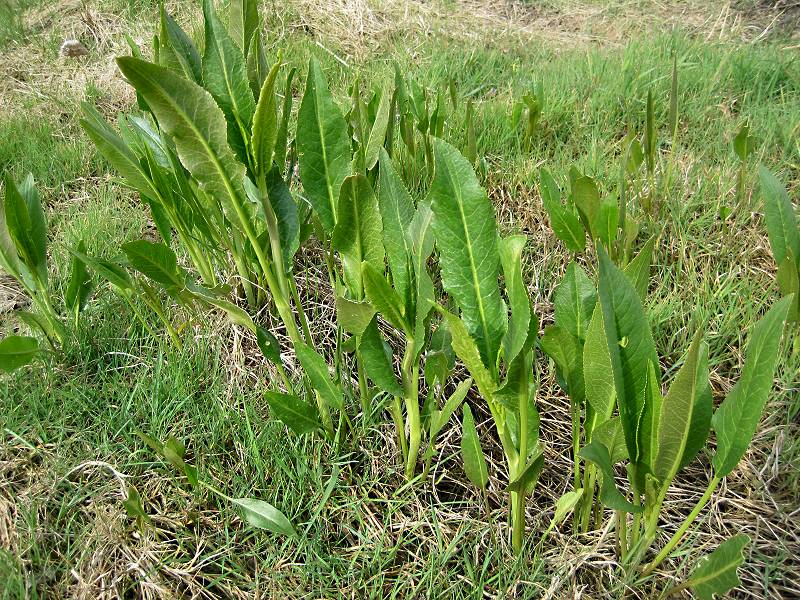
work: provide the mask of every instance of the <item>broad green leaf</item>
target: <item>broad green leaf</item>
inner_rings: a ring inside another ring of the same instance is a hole
[[[281,64],[280,54],[278,59],[269,72],[261,87],[258,101],[253,118],[252,133],[252,151],[256,173],[260,175],[268,173],[272,169],[273,156],[278,130],[278,121],[275,89],[275,83]]]
[[[616,486],[614,470],[608,448],[598,440],[594,440],[589,444],[580,450],[579,455],[583,458],[592,462],[599,468],[602,475],[600,498],[601,502],[607,507],[614,510],[619,510],[631,513],[641,513],[643,508],[635,505],[628,501],[619,491]]]
[[[256,29],[249,42],[248,49],[246,53],[246,66],[250,87],[256,99],[260,98],[261,89],[268,76],[270,69],[263,43],[260,29]]]
[[[642,303],[645,301],[650,281],[650,273],[652,261],[652,256],[655,243],[655,237],[651,237],[644,245],[636,256],[625,266],[624,271],[633,284],[637,292]]]
[[[556,325],[582,341],[586,338],[586,333],[597,299],[597,292],[594,284],[581,267],[572,261],[568,266],[564,276],[556,290],[554,299],[555,309],[555,321]]]
[[[242,183],[245,171],[244,166],[236,160],[228,145],[225,120],[223,114],[206,91],[193,83],[174,76],[167,69],[130,57],[117,58],[120,69],[125,76],[144,97],[155,114],[161,127],[172,137],[182,163],[200,184],[204,192],[230,209],[240,205],[246,197]]]
[[[271,391],[266,391],[265,397],[269,405],[272,415],[289,427],[296,435],[302,435],[322,428],[318,416],[318,410],[316,406],[294,395]]]
[[[282,177],[278,166],[273,166],[266,176],[267,195],[273,212],[277,220],[277,226],[285,272],[291,273],[294,256],[300,245],[300,224],[297,204],[287,184]]]
[[[405,332],[407,336],[412,333],[404,312],[404,307],[401,299],[386,280],[382,273],[369,263],[364,262],[362,268],[363,280],[367,298],[378,313],[396,329]]]
[[[491,373],[483,363],[477,345],[468,332],[465,325],[461,319],[437,305],[437,309],[442,314],[452,335],[452,346],[455,353],[465,366],[474,380],[482,397],[488,401],[493,401],[493,396],[497,388],[497,384]]]
[[[771,248],[775,262],[779,265],[783,262],[787,255],[791,252],[796,259],[800,258],[800,231],[792,203],[784,186],[769,170],[762,166],[759,171],[761,192],[764,197],[764,215]]]
[[[383,88],[374,121],[366,142],[365,151],[365,165],[367,170],[371,170],[376,164],[379,158],[379,154],[383,147],[386,136],[390,115],[391,100],[393,95],[391,88],[388,86]]]
[[[697,397],[692,412],[692,421],[689,427],[689,432],[679,467],[679,471],[689,464],[706,444],[709,434],[713,409],[713,401],[712,390],[706,377],[705,383]],[[699,373],[708,373],[708,349],[704,346],[700,356],[701,363],[698,368]]]
[[[410,238],[406,233],[409,224],[415,216],[414,203],[404,184],[394,168],[391,159],[385,150],[379,150],[379,172],[378,199],[383,225],[383,242],[393,281],[395,288],[408,306],[411,293],[412,270],[411,259],[413,252]]]
[[[256,324],[256,330],[257,344],[265,358],[274,364],[278,365],[282,365],[280,350],[280,346],[278,341],[273,334],[263,327]]]
[[[340,410],[343,408],[343,397],[341,389],[332,381],[326,361],[318,352],[311,347],[301,342],[295,343],[295,352],[302,367],[311,382],[312,386],[326,404]]]
[[[344,330],[354,335],[361,335],[367,327],[375,314],[375,309],[369,302],[358,302],[336,295],[335,300],[337,320]]]
[[[40,285],[46,285],[48,276],[47,265],[47,228],[43,208],[31,174],[28,174],[21,184],[17,185],[7,173],[5,180],[5,192],[4,213],[7,230],[22,261],[29,270],[37,275]]]
[[[73,254],[71,261],[71,273],[67,289],[64,298],[65,304],[71,311],[81,311],[86,304],[93,288],[91,279],[86,264],[78,256]],[[80,240],[77,246],[77,250],[81,253],[85,253],[86,249],[85,240]]]
[[[434,139],[435,173],[429,194],[434,215],[433,226],[440,254],[442,286],[455,300],[461,311],[467,329],[476,342],[485,365],[493,371],[500,344],[507,328],[507,312],[500,295],[498,280],[500,262],[497,230],[494,209],[485,192],[481,187],[469,162],[454,148],[442,140]]]
[[[480,489],[485,489],[488,482],[488,471],[485,457],[482,450],[472,414],[468,404],[463,404],[462,434],[461,448],[465,471],[469,479],[474,485]]]
[[[243,308],[224,298],[217,297],[212,295],[204,297],[204,301],[208,304],[224,311],[232,323],[245,328],[251,332],[257,334],[257,328],[251,317]]]
[[[254,34],[261,24],[258,12],[258,4],[257,0],[231,0],[228,9],[230,34],[232,38],[244,54],[246,54],[251,40]]]
[[[472,377],[465,380],[460,382],[453,393],[449,396],[441,411],[436,411],[431,423],[429,434],[431,439],[435,438],[447,423],[466,397],[473,383]]]
[[[525,235],[516,235],[503,238],[499,245],[501,262],[504,276],[506,291],[511,310],[511,317],[508,329],[503,341],[504,353],[504,359],[507,364],[511,363],[522,349],[528,339],[531,317],[531,303],[525,283],[523,279],[521,263],[522,252],[527,241]]]
[[[616,401],[616,397],[611,360],[609,353],[607,340],[604,328],[602,309],[598,303],[595,307],[587,330],[585,342],[583,348],[583,367],[586,398],[589,403],[602,422],[610,418],[613,413]]]
[[[363,175],[352,175],[345,179],[342,185],[337,210],[337,219],[332,238],[332,246],[341,256],[345,282],[349,290],[359,299],[363,294],[362,271],[362,263],[367,263],[377,271],[382,271],[384,264],[384,250],[382,236],[382,221],[377,199],[367,178]]]
[[[158,37],[158,62],[163,66],[171,68],[190,80],[198,84],[202,82],[202,69],[200,55],[196,47],[188,35],[166,11],[162,3],[160,9],[160,29]]]
[[[558,371],[559,383],[568,393],[572,401],[580,406],[585,398],[585,386],[583,368],[583,359],[580,341],[573,335],[561,327],[555,326],[547,326],[540,341],[542,350],[554,360]]]
[[[550,218],[552,228],[557,237],[562,240],[569,250],[573,252],[582,252],[585,248],[586,234],[578,217],[569,209],[561,204],[560,191],[556,182],[547,169],[542,168],[540,172],[540,194],[545,208]]]
[[[740,129],[734,139],[733,144],[734,149],[737,156],[741,161],[746,161],[754,149],[755,147],[755,138],[751,136],[749,126],[745,124]]]
[[[153,186],[149,176],[142,164],[130,148],[102,117],[95,107],[85,101],[82,105],[83,117],[80,121],[81,126],[103,156],[120,174],[128,185],[137,190],[143,195],[152,199],[158,199],[160,195]]]
[[[294,536],[296,533],[291,523],[283,513],[267,502],[251,498],[231,498],[230,501],[241,510],[242,516],[245,522],[254,527],[266,530],[288,536]]]
[[[122,502],[124,508],[129,517],[145,521],[149,523],[151,519],[144,510],[139,493],[133,485],[128,485],[126,493],[126,497]]]
[[[250,143],[250,132],[255,110],[255,102],[247,74],[244,51],[237,46],[219,20],[214,9],[213,0],[204,0],[203,5],[205,40],[205,46],[202,64],[204,88],[212,95],[224,114],[227,124],[227,135],[230,145],[244,164],[248,164],[248,150]]]
[[[387,349],[377,324],[377,319],[373,317],[359,339],[358,350],[368,376],[380,388],[393,396],[399,397],[403,396],[403,391],[395,376],[390,351],[387,355]]]
[[[309,70],[306,88],[299,111],[296,136],[300,167],[300,176],[306,196],[319,216],[325,230],[329,235],[333,231],[336,221],[338,201],[342,184],[350,171],[350,144],[346,123],[338,107],[329,92],[326,80],[316,59],[312,58],[309,63]]]
[[[647,448],[640,444],[640,438],[650,436],[650,431],[640,431],[640,424],[652,422],[652,407],[646,401],[645,387],[650,363],[655,369],[656,380],[659,378],[658,359],[649,324],[637,291],[627,276],[614,265],[602,247],[597,247],[600,260],[599,295],[619,409],[629,455],[634,463],[647,458],[641,455]]]
[[[15,335],[11,335],[6,337],[0,341],[0,370],[9,373],[31,362],[39,351],[39,346],[38,342],[35,338]]]
[[[612,464],[616,464],[629,459],[628,455],[621,424],[620,418],[616,416],[596,425],[592,431],[592,441],[596,441],[606,447],[609,453]]]
[[[182,289],[185,285],[185,279],[180,272],[175,254],[169,247],[162,243],[156,243],[143,240],[133,241],[122,245],[122,249],[131,265],[135,270],[168,289]]]
[[[721,598],[726,596],[731,589],[741,584],[737,571],[744,561],[744,549],[751,541],[749,536],[745,534],[738,534],[721,543],[717,549],[701,559],[686,583],[694,590],[700,600],[713,600],[715,595]]]
[[[610,248],[616,242],[619,217],[619,207],[616,198],[610,196],[601,203],[594,228],[600,241],[606,248]]]
[[[600,211],[601,203],[600,195],[595,181],[590,176],[581,176],[575,182],[571,191],[572,195],[572,200],[577,208],[582,221],[587,232],[594,241],[599,235],[596,226],[598,215]]]
[[[779,300],[754,327],[747,346],[744,365],[739,380],[712,417],[712,427],[716,433],[717,443],[717,451],[712,460],[716,477],[724,477],[735,468],[748,447],[758,425],[762,413],[772,387],[782,333],[789,307],[794,298],[790,296]]]
[[[507,375],[502,387],[494,393],[494,397],[508,409],[505,413],[506,426],[509,432],[511,439],[520,455],[526,455],[536,448],[539,438],[539,430],[540,418],[535,401],[536,384],[533,378],[533,352],[525,352],[519,354],[507,369]],[[524,426],[526,435],[526,447],[524,453],[520,445]],[[523,407],[526,413],[526,423],[521,423]]]
[[[579,488],[565,493],[557,500],[553,517],[546,531],[549,533],[558,525],[563,522],[579,503],[583,496],[583,489]]]
[[[792,321],[800,320],[800,267],[791,252],[790,252],[778,266],[776,277],[782,296],[794,295],[796,301],[792,305],[787,316],[787,320]]]
[[[98,274],[106,280],[121,293],[134,290],[134,283],[130,275],[126,269],[120,265],[114,262],[90,257],[80,252],[76,249],[71,249],[70,253],[76,256]]]
[[[707,366],[707,347],[702,340],[702,330],[697,330],[684,363],[676,375],[662,403],[657,432],[658,448],[652,471],[663,482],[670,482],[679,470],[681,464],[693,421],[693,411],[705,390],[709,385]],[[706,366],[706,371],[700,370]]]

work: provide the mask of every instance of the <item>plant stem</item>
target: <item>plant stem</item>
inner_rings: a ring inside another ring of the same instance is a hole
[[[405,435],[405,427],[403,419],[401,401],[399,397],[395,396],[389,410],[395,425],[402,456],[402,464],[405,465],[408,454],[408,447]]]
[[[580,407],[573,403],[572,408],[572,416],[573,468],[573,485],[575,490],[579,489],[581,485],[580,456],[579,458],[580,444]]]
[[[711,496],[719,484],[721,480],[720,476],[714,475],[707,487],[704,493],[692,511],[683,522],[679,528],[664,547],[658,554],[655,559],[644,568],[642,574],[645,576],[649,575],[672,551],[682,538],[688,529],[708,502]]]
[[[625,556],[627,553],[627,538],[628,534],[627,527],[627,513],[623,511],[616,510],[620,556]]]
[[[402,368],[402,375],[407,419],[409,428],[408,453],[406,462],[405,475],[408,480],[412,479],[415,471],[421,440],[421,424],[418,397],[419,361],[414,361],[414,342],[412,338],[408,338]]]

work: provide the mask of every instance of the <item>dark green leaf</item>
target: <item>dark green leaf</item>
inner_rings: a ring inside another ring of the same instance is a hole
[[[314,389],[326,404],[340,410],[343,408],[343,397],[341,389],[332,381],[327,364],[322,356],[315,350],[309,346],[301,342],[295,343],[295,351],[298,359],[310,381]]]
[[[6,337],[0,341],[0,370],[9,373],[31,362],[38,353],[39,349],[38,341],[34,338],[15,335],[11,335]]]
[[[465,471],[468,477],[473,484],[480,489],[485,489],[488,482],[488,471],[486,461],[482,450],[472,414],[469,405],[463,404],[462,434],[461,448]]]
[[[404,307],[401,299],[388,283],[382,273],[369,263],[364,262],[362,266],[363,281],[367,297],[372,305],[381,316],[399,331],[404,331],[408,336],[413,334],[404,312]]]
[[[274,364],[278,365],[282,365],[280,350],[280,346],[278,341],[273,334],[263,327],[256,325],[257,344],[265,358]]]
[[[185,285],[185,278],[180,273],[175,253],[167,246],[162,243],[156,243],[143,240],[123,244],[122,249],[133,268],[155,282],[159,283],[168,289],[182,290]]]
[[[91,279],[85,262],[73,253],[71,261],[71,272],[68,287],[65,293],[65,304],[70,310],[79,311],[83,309],[87,302],[93,288]],[[86,253],[85,243],[82,239],[77,246],[78,253]]]
[[[554,302],[555,306],[555,321],[556,325],[582,341],[586,336],[587,328],[597,301],[597,292],[594,284],[581,267],[572,261],[568,266],[564,276],[556,290]]]
[[[583,458],[592,462],[599,468],[602,475],[602,479],[600,497],[601,502],[607,507],[614,510],[619,510],[631,513],[639,513],[643,510],[641,506],[636,506],[627,500],[619,491],[616,486],[614,470],[608,448],[598,440],[593,440],[590,444],[580,450],[579,455]]]
[[[256,172],[260,174],[267,174],[272,169],[273,156],[278,130],[276,97],[274,88],[276,79],[281,65],[280,57],[266,77],[261,88],[253,119],[252,132],[252,150]]]
[[[761,192],[764,197],[764,215],[768,234],[775,262],[779,265],[784,261],[787,255],[791,252],[797,261],[800,256],[800,231],[792,204],[786,189],[778,179],[768,170],[762,166],[759,171]]]
[[[509,364],[514,360],[525,344],[529,336],[531,317],[531,303],[522,274],[521,257],[527,238],[523,235],[515,235],[502,239],[499,246],[501,262],[503,270],[507,297],[511,308],[511,317],[508,329],[503,341],[504,353],[504,360]]]
[[[376,312],[374,307],[369,302],[358,302],[336,295],[335,300],[337,320],[344,330],[354,335],[361,335],[369,324]]]
[[[265,396],[270,408],[271,414],[289,427],[295,434],[300,435],[312,432],[321,428],[316,406],[294,395],[271,391],[266,391]]]
[[[387,352],[387,348],[377,325],[377,321],[374,316],[359,339],[358,350],[368,376],[380,388],[391,395],[399,397],[403,396],[403,391],[394,373],[391,352]]]
[[[540,173],[540,192],[544,206],[549,216],[554,233],[567,247],[571,252],[581,252],[585,249],[586,234],[578,217],[569,209],[563,206],[560,199],[560,192],[557,184],[549,172],[543,168]]]

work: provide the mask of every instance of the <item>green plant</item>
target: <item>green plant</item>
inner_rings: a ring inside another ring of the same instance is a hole
[[[740,129],[733,141],[733,148],[739,162],[737,173],[736,188],[736,206],[741,210],[744,206],[747,183],[747,175],[748,161],[755,148],[756,140],[754,136],[750,135],[750,128],[746,123]]]
[[[800,323],[800,228],[787,190],[771,172],[762,166],[759,171],[761,193],[764,198],[764,216],[772,254],[777,266],[777,280],[781,294],[785,296],[794,295],[795,301],[789,311],[788,320]],[[800,334],[794,337],[794,354],[800,353]]]
[[[628,193],[627,176],[635,172],[642,163],[642,153],[637,141],[626,139],[626,151],[621,166],[618,196],[609,195],[603,200],[596,181],[573,168],[569,172],[570,190],[566,205],[562,204],[560,187],[547,169],[541,168],[539,191],[554,232],[570,251],[576,254],[585,251],[587,234],[592,242],[598,241],[618,263],[624,265],[630,260],[631,251],[639,232],[638,223],[630,217],[628,210]]]
[[[33,331],[43,336],[52,350],[56,350],[66,342],[68,332],[56,308],[56,303],[49,280],[47,250],[47,224],[41,200],[34,183],[33,176],[29,174],[19,185],[8,176],[5,177],[5,192],[0,204],[0,267],[16,280],[30,299],[33,311],[18,311],[17,316]],[[9,372],[31,361],[39,349],[39,343],[35,338],[13,335],[4,339],[0,345],[0,369]],[[72,270],[64,300],[67,309],[71,311],[75,319],[86,303],[92,287],[88,274],[79,263],[72,263]],[[84,248],[84,243],[80,242],[77,248]]]
[[[468,161],[454,148],[442,140],[434,139],[435,173],[429,196],[433,213],[433,227],[439,252],[443,286],[460,311],[460,316],[438,306],[452,337],[452,348],[469,371],[492,416],[504,453],[508,471],[512,529],[512,545],[516,554],[522,550],[525,526],[525,499],[537,480],[543,464],[542,449],[538,440],[539,418],[535,403],[536,380],[533,366],[538,326],[522,276],[521,255],[526,241],[523,235],[510,236],[499,241],[493,207]],[[487,479],[485,462],[469,408],[465,405],[463,426],[465,471],[475,485],[484,489]],[[502,298],[498,279],[502,265],[511,317]]]
[[[714,474],[704,494],[678,530],[642,572],[648,574],[670,554],[699,514],[722,479],[734,469],[749,445],[770,392],[783,327],[792,298],[784,298],[771,308],[752,331],[741,378],[713,415],[707,363],[707,349],[698,328],[683,364],[672,381],[667,394],[662,397],[660,365],[640,294],[629,277],[616,267],[602,248],[597,247],[600,259],[598,305],[588,326],[583,352],[583,366],[588,403],[597,414],[605,407],[604,416],[612,414],[614,401],[619,414],[595,425],[592,438],[579,455],[594,464],[600,479],[600,503],[616,511],[618,539],[624,564],[637,565],[655,540],[662,506],[671,484],[679,471],[689,463],[705,445],[710,427],[716,432],[717,445],[713,460]],[[614,481],[614,464],[626,460],[629,492],[620,492]],[[629,530],[627,514],[634,516]]]

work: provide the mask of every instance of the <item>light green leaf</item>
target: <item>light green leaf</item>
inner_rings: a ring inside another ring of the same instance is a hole
[[[411,240],[414,283],[413,296],[414,314],[414,338],[418,350],[422,349],[427,332],[425,321],[432,308],[435,301],[435,294],[434,285],[427,267],[428,260],[433,252],[435,243],[432,226],[433,218],[433,213],[427,201],[423,200],[418,205],[408,229],[407,237]]]
[[[38,342],[35,338],[15,335],[11,335],[6,337],[0,341],[0,370],[9,373],[31,362],[39,351],[39,346]]]
[[[784,186],[769,170],[762,166],[759,170],[761,192],[764,198],[764,215],[771,248],[775,262],[780,265],[791,251],[796,260],[800,257],[800,231],[792,203]]]
[[[565,493],[558,499],[556,503],[554,515],[547,529],[548,534],[559,524],[563,522],[579,503],[583,496],[583,489],[579,488]]]
[[[544,458],[542,444],[535,446],[532,454],[528,461],[524,470],[515,480],[510,482],[506,488],[506,491],[513,492],[527,491],[533,488],[538,480],[544,465]]]
[[[605,446],[609,453],[612,464],[616,464],[622,461],[628,460],[628,455],[621,424],[620,418],[616,416],[596,425],[592,432],[592,441],[596,441]]]
[[[288,536],[294,536],[296,533],[291,523],[283,513],[267,502],[251,498],[231,498],[231,502],[239,508],[245,522],[254,527],[266,530]]]
[[[376,197],[368,180],[364,175],[351,175],[343,181],[338,206],[337,219],[332,238],[332,247],[341,254],[345,282],[348,288],[355,297],[359,298],[363,295],[362,272],[362,263],[367,263],[377,271],[382,271],[384,264],[384,250],[382,236],[382,220]]]
[[[369,324],[376,312],[374,307],[369,302],[358,302],[336,295],[335,300],[337,320],[344,330],[354,335],[361,335]]]
[[[431,439],[435,438],[447,423],[466,397],[473,383],[472,377],[465,380],[460,382],[453,393],[449,397],[440,411],[436,411],[431,422],[429,434]]]
[[[607,248],[611,248],[616,240],[619,220],[619,207],[615,197],[611,196],[601,202],[594,227],[598,237],[603,245]]]
[[[751,136],[749,126],[745,124],[740,129],[734,139],[733,144],[734,150],[738,158],[745,162],[755,148],[755,138]]]
[[[265,396],[272,414],[291,429],[296,435],[301,435],[315,431],[321,428],[316,406],[294,395],[271,391],[266,391]]]
[[[485,489],[488,482],[488,471],[485,457],[482,450],[472,414],[469,405],[463,404],[462,434],[461,448],[465,471],[469,479],[474,485],[480,489]]]
[[[725,597],[731,589],[741,584],[737,571],[744,561],[744,548],[751,542],[750,537],[745,534],[738,534],[720,544],[718,548],[706,556],[702,558],[688,579],[687,585],[692,588],[700,600],[713,600],[714,596]]]
[[[599,417],[601,422],[611,418],[616,402],[616,394],[612,372],[612,366],[608,348],[608,343],[604,329],[602,309],[598,303],[595,307],[589,324],[583,349],[583,367],[586,399]]]
[[[790,304],[795,299],[791,296],[779,300],[754,327],[750,336],[745,355],[745,362],[739,380],[712,417],[712,427],[716,433],[717,443],[717,451],[712,460],[716,477],[724,477],[734,469],[750,444],[772,387],[782,332]]]
[[[572,190],[572,200],[577,208],[582,221],[587,232],[593,240],[600,236],[596,228],[597,218],[600,211],[601,203],[600,195],[595,181],[590,176],[580,176],[574,182]]]
[[[365,148],[365,165],[367,170],[371,170],[376,164],[379,158],[379,154],[383,147],[386,136],[390,115],[390,110],[393,93],[390,86],[383,88],[373,124],[368,136]]]
[[[224,113],[227,123],[227,136],[231,146],[243,163],[248,164],[248,150],[250,143],[250,132],[255,110],[255,102],[247,74],[244,51],[237,46],[219,20],[214,9],[213,0],[204,0],[203,5],[205,32],[205,47],[202,63],[204,85]]]
[[[198,84],[202,82],[202,71],[201,60],[198,50],[187,34],[167,12],[161,3],[160,10],[160,31],[158,37],[158,63],[174,70],[185,78],[193,81]]]
[[[282,174],[286,166],[286,158],[288,143],[288,138],[289,120],[291,116],[293,101],[292,82],[297,69],[293,66],[288,72],[283,90],[284,98],[275,146],[274,157],[274,161]],[[338,189],[336,197],[338,199]]]
[[[555,309],[555,324],[581,341],[585,340],[587,328],[597,301],[597,292],[594,284],[581,267],[572,261],[568,266],[564,276],[556,290],[554,299]]]
[[[268,173],[272,169],[273,155],[278,132],[277,113],[277,107],[275,91],[275,83],[281,64],[280,54],[278,59],[269,72],[262,85],[253,119],[252,132],[252,141],[254,164],[257,173],[262,175]]]
[[[116,60],[124,75],[145,99],[155,114],[161,127],[172,137],[182,163],[200,184],[205,192],[230,209],[241,205],[246,197],[242,183],[245,171],[244,166],[236,160],[228,145],[225,118],[211,96],[196,84],[174,76],[169,70],[131,57],[123,57]]]
[[[441,273],[443,287],[455,300],[462,312],[465,325],[476,342],[485,365],[493,370],[500,344],[507,328],[507,312],[500,295],[498,280],[500,259],[497,244],[497,230],[494,209],[485,192],[481,187],[469,162],[454,148],[442,140],[434,139],[435,173],[429,194],[434,215],[434,230],[441,258]]]
[[[329,92],[326,80],[316,59],[312,58],[310,62],[306,89],[299,109],[296,136],[300,167],[300,176],[306,196],[317,213],[327,233],[332,233],[336,222],[338,200],[343,181],[350,172],[350,142],[345,121],[338,107]]]
[[[663,482],[668,482],[672,480],[680,468],[693,420],[693,410],[709,384],[707,366],[707,347],[702,340],[702,330],[697,330],[684,363],[676,375],[662,403],[657,432],[658,448],[652,470],[653,474]],[[706,367],[706,372],[701,371],[702,367]]]
[[[393,369],[391,350],[387,354],[387,348],[377,324],[377,319],[373,317],[359,339],[358,350],[368,376],[380,388],[393,396],[403,397],[403,391],[398,382]]]
[[[507,364],[511,363],[523,348],[529,336],[531,316],[531,302],[522,276],[521,257],[527,238],[523,235],[515,235],[502,239],[499,246],[507,296],[511,309],[511,318],[508,330],[503,340],[504,358]]]
[[[490,372],[483,363],[476,343],[469,334],[463,321],[445,309],[437,306],[437,310],[442,314],[452,335],[452,347],[457,356],[465,366],[474,380],[482,397],[491,402],[497,387],[497,383]]]
[[[395,288],[403,299],[406,306],[410,306],[412,272],[411,259],[413,252],[410,236],[405,233],[415,214],[414,203],[404,184],[395,170],[390,157],[384,149],[379,151],[379,174],[378,199],[383,225],[383,241]]]
[[[311,382],[312,386],[326,404],[340,410],[343,408],[343,397],[341,389],[332,380],[330,376],[328,366],[324,358],[315,350],[309,346],[301,342],[295,343],[295,351],[298,359],[306,374]]]
[[[382,273],[369,263],[364,262],[362,266],[362,274],[367,298],[379,314],[394,327],[408,335],[412,333],[404,312],[404,307],[401,299],[386,280]]]

